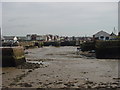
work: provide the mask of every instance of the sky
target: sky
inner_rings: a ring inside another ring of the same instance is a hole
[[[0,28],[2,25],[2,3],[0,1]]]
[[[24,36],[28,34],[37,34],[39,35],[50,34],[62,36],[91,36],[101,30],[103,30],[109,33],[113,32],[114,27],[116,28],[116,32],[117,34],[118,22],[118,3],[116,2],[2,2],[2,6],[0,5],[2,8],[2,34],[5,35]]]

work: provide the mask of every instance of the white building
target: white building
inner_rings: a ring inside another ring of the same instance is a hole
[[[31,38],[32,40],[31,35],[27,35],[26,39],[29,40],[31,40]]]
[[[18,37],[12,36],[3,36],[4,41],[15,41],[13,40],[17,41],[18,39]]]
[[[18,38],[16,37],[13,38],[14,42],[17,42]]]
[[[42,36],[41,35],[37,35],[36,38],[36,40],[39,40],[37,41],[42,40]]]
[[[93,35],[93,38],[96,40],[109,40],[111,38],[109,33],[108,33],[104,31],[99,31],[99,32]]]

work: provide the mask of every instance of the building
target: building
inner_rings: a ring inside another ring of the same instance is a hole
[[[46,40],[46,36],[42,35],[37,35],[36,40],[39,41],[45,41]]]
[[[26,41],[28,39],[24,36],[18,36],[17,39],[18,37],[18,41]]]
[[[26,40],[31,41],[37,41],[35,40],[40,41],[49,41],[47,39],[47,35],[41,35],[33,34],[29,34],[26,36]]]
[[[40,41],[56,41],[60,40],[60,37],[57,35],[53,35],[49,34],[47,35],[43,35],[31,34],[30,36],[30,34],[26,36],[26,40],[31,41],[37,41],[35,40]]]
[[[2,37],[4,41],[17,41],[18,39],[18,37],[12,36],[4,36]]]
[[[26,39],[26,37],[24,36],[16,36],[18,37],[14,36],[2,36],[2,40],[3,42],[16,41],[25,41]]]
[[[112,32],[110,35],[110,40],[115,40],[117,35]]]
[[[41,35],[37,35],[36,38],[36,40],[41,41],[42,40],[42,36]]]
[[[97,32],[97,33],[93,35],[94,40],[110,40],[111,37],[110,34],[104,31],[101,31]]]
[[[33,40],[32,41],[36,40],[37,34],[30,34],[26,36],[27,40],[29,41]]]
[[[30,41],[31,39],[31,35],[27,35],[26,38],[26,40]]]
[[[60,41],[60,37],[57,35],[54,36],[54,41]]]

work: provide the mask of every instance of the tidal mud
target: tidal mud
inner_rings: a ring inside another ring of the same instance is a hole
[[[80,89],[87,88],[109,88],[112,90],[116,89],[117,87],[119,90],[119,84],[118,71],[119,67],[118,64],[118,60],[114,59],[100,59],[83,57],[83,55],[77,54],[77,47],[45,47],[37,49],[39,48],[30,49],[26,50],[27,54],[26,55],[27,63],[24,64],[15,68],[13,67],[5,68],[1,69],[3,70],[2,76],[3,74],[3,87],[16,88],[82,88]]]

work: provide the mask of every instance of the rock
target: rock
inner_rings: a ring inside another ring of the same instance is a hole
[[[6,73],[1,73],[4,74]]]
[[[24,63],[21,65],[17,66],[18,69],[34,69],[42,67],[42,66],[38,64],[25,62],[26,63]]]
[[[27,71],[30,72],[32,72],[32,70]]]

